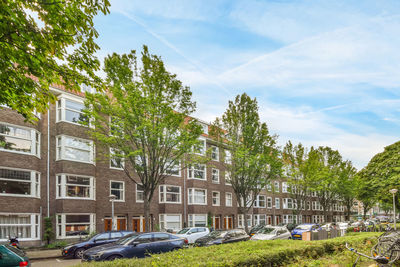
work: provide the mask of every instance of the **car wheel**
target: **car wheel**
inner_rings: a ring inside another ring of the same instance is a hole
[[[112,255],[108,257],[107,260],[111,261],[122,258],[120,255]]]
[[[77,258],[81,259],[83,258],[83,254],[85,251],[85,249],[81,248],[80,248],[76,250],[74,254],[74,257]]]

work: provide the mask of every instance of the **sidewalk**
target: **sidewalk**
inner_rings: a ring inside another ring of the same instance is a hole
[[[43,259],[57,258],[62,257],[61,250],[62,249],[54,249],[50,250],[34,250],[26,251],[27,256],[32,260],[32,259],[36,260]]]

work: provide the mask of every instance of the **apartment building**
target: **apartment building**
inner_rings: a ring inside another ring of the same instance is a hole
[[[46,114],[37,114],[39,120],[35,125],[24,122],[23,117],[5,106],[0,112],[0,241],[6,241],[8,236],[19,235],[19,240],[28,245],[40,245],[43,239],[43,218],[52,216],[56,239],[71,239],[79,237],[84,232],[99,232],[111,229],[111,209],[110,194],[116,195],[114,217],[118,229],[124,229],[144,232],[143,192],[140,186],[129,179],[121,168],[122,162],[116,159],[104,160],[104,156],[113,150],[97,147],[87,134],[87,128],[78,123],[83,119],[82,113],[84,94],[66,92],[60,88],[52,88],[58,99],[55,105],[51,105]],[[204,123],[204,133],[201,138],[204,146],[198,153],[203,154],[208,149],[212,149],[212,161],[206,165],[197,164],[183,170],[179,168],[173,170],[156,192],[150,207],[152,230],[169,229],[176,231],[187,226],[206,226],[210,220],[214,228],[219,229],[243,227],[245,223],[252,225],[263,223],[272,224],[295,222],[322,222],[323,218],[320,204],[310,195],[310,201],[304,204],[303,216],[293,216],[293,209],[296,204],[288,195],[286,182],[275,181],[260,195],[246,220],[237,211],[237,200],[229,183],[229,174],[225,171],[223,161],[229,161],[229,151],[224,159],[223,154],[208,136],[208,125]],[[343,206],[335,206],[331,213],[331,219],[336,221],[343,220]]]

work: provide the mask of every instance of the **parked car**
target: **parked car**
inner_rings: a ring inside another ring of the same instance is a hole
[[[0,245],[0,266],[5,267],[30,266],[30,262],[29,259],[23,251],[16,248],[7,244],[3,244],[5,245]]]
[[[327,223],[323,225],[320,227],[324,230],[329,231],[332,229],[338,229],[338,227],[336,223]]]
[[[259,230],[256,234],[251,237],[251,240],[266,240],[285,239],[291,239],[291,234],[289,230],[285,227],[273,226],[265,226],[265,227]]]
[[[121,258],[142,258],[150,254],[162,253],[184,248],[188,243],[187,239],[168,233],[156,232],[154,233],[146,233],[138,235],[131,235],[121,239],[114,243],[100,246],[92,248],[84,252],[82,260],[85,261],[96,261],[113,260]]]
[[[257,233],[257,232],[265,227],[265,225],[259,224],[254,226],[253,226],[250,231],[249,234],[251,236],[252,236]]]
[[[122,237],[133,233],[132,231],[110,231],[106,232],[100,233],[84,241],[68,245],[68,246],[64,247],[62,251],[62,255],[66,257],[81,258],[82,258],[83,252],[88,249],[94,247],[106,244],[115,242],[116,241]]]
[[[207,227],[192,227],[190,228],[185,228],[176,233],[176,236],[179,236],[187,239],[189,244],[193,244],[197,239],[207,235],[211,232],[210,231]]]
[[[242,229],[232,229],[230,230],[216,230],[205,236],[196,240],[197,241],[193,244],[196,246],[205,246],[216,245],[226,243],[230,243],[249,240],[249,235]]]
[[[302,238],[302,234],[303,232],[312,231],[319,231],[323,229],[319,226],[321,225],[310,223],[304,223],[306,224],[301,224],[296,227],[291,233],[292,237],[292,239],[297,239],[301,240]]]

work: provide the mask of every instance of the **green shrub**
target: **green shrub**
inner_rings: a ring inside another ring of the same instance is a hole
[[[349,233],[354,232],[354,227],[349,227],[346,229],[346,233]]]
[[[344,250],[346,242],[350,244],[354,247],[362,247],[366,243],[376,239],[378,233],[358,233],[358,235],[350,236],[318,241],[272,240],[274,241],[251,241],[215,246],[185,249],[167,253],[154,255],[144,259],[133,259],[121,260],[110,262],[90,263],[86,263],[80,266],[91,267],[95,267],[128,266],[132,267],[153,266],[279,266],[287,264],[294,261],[299,257],[308,258],[318,258],[328,254]]]
[[[59,241],[49,244],[46,245],[46,248],[52,249],[56,249],[57,247],[57,249],[62,248],[68,245],[69,244],[65,241]]]
[[[47,241],[47,245],[49,245],[51,240],[54,239],[54,233],[53,228],[52,217],[45,217],[44,220],[44,233],[43,238]]]

